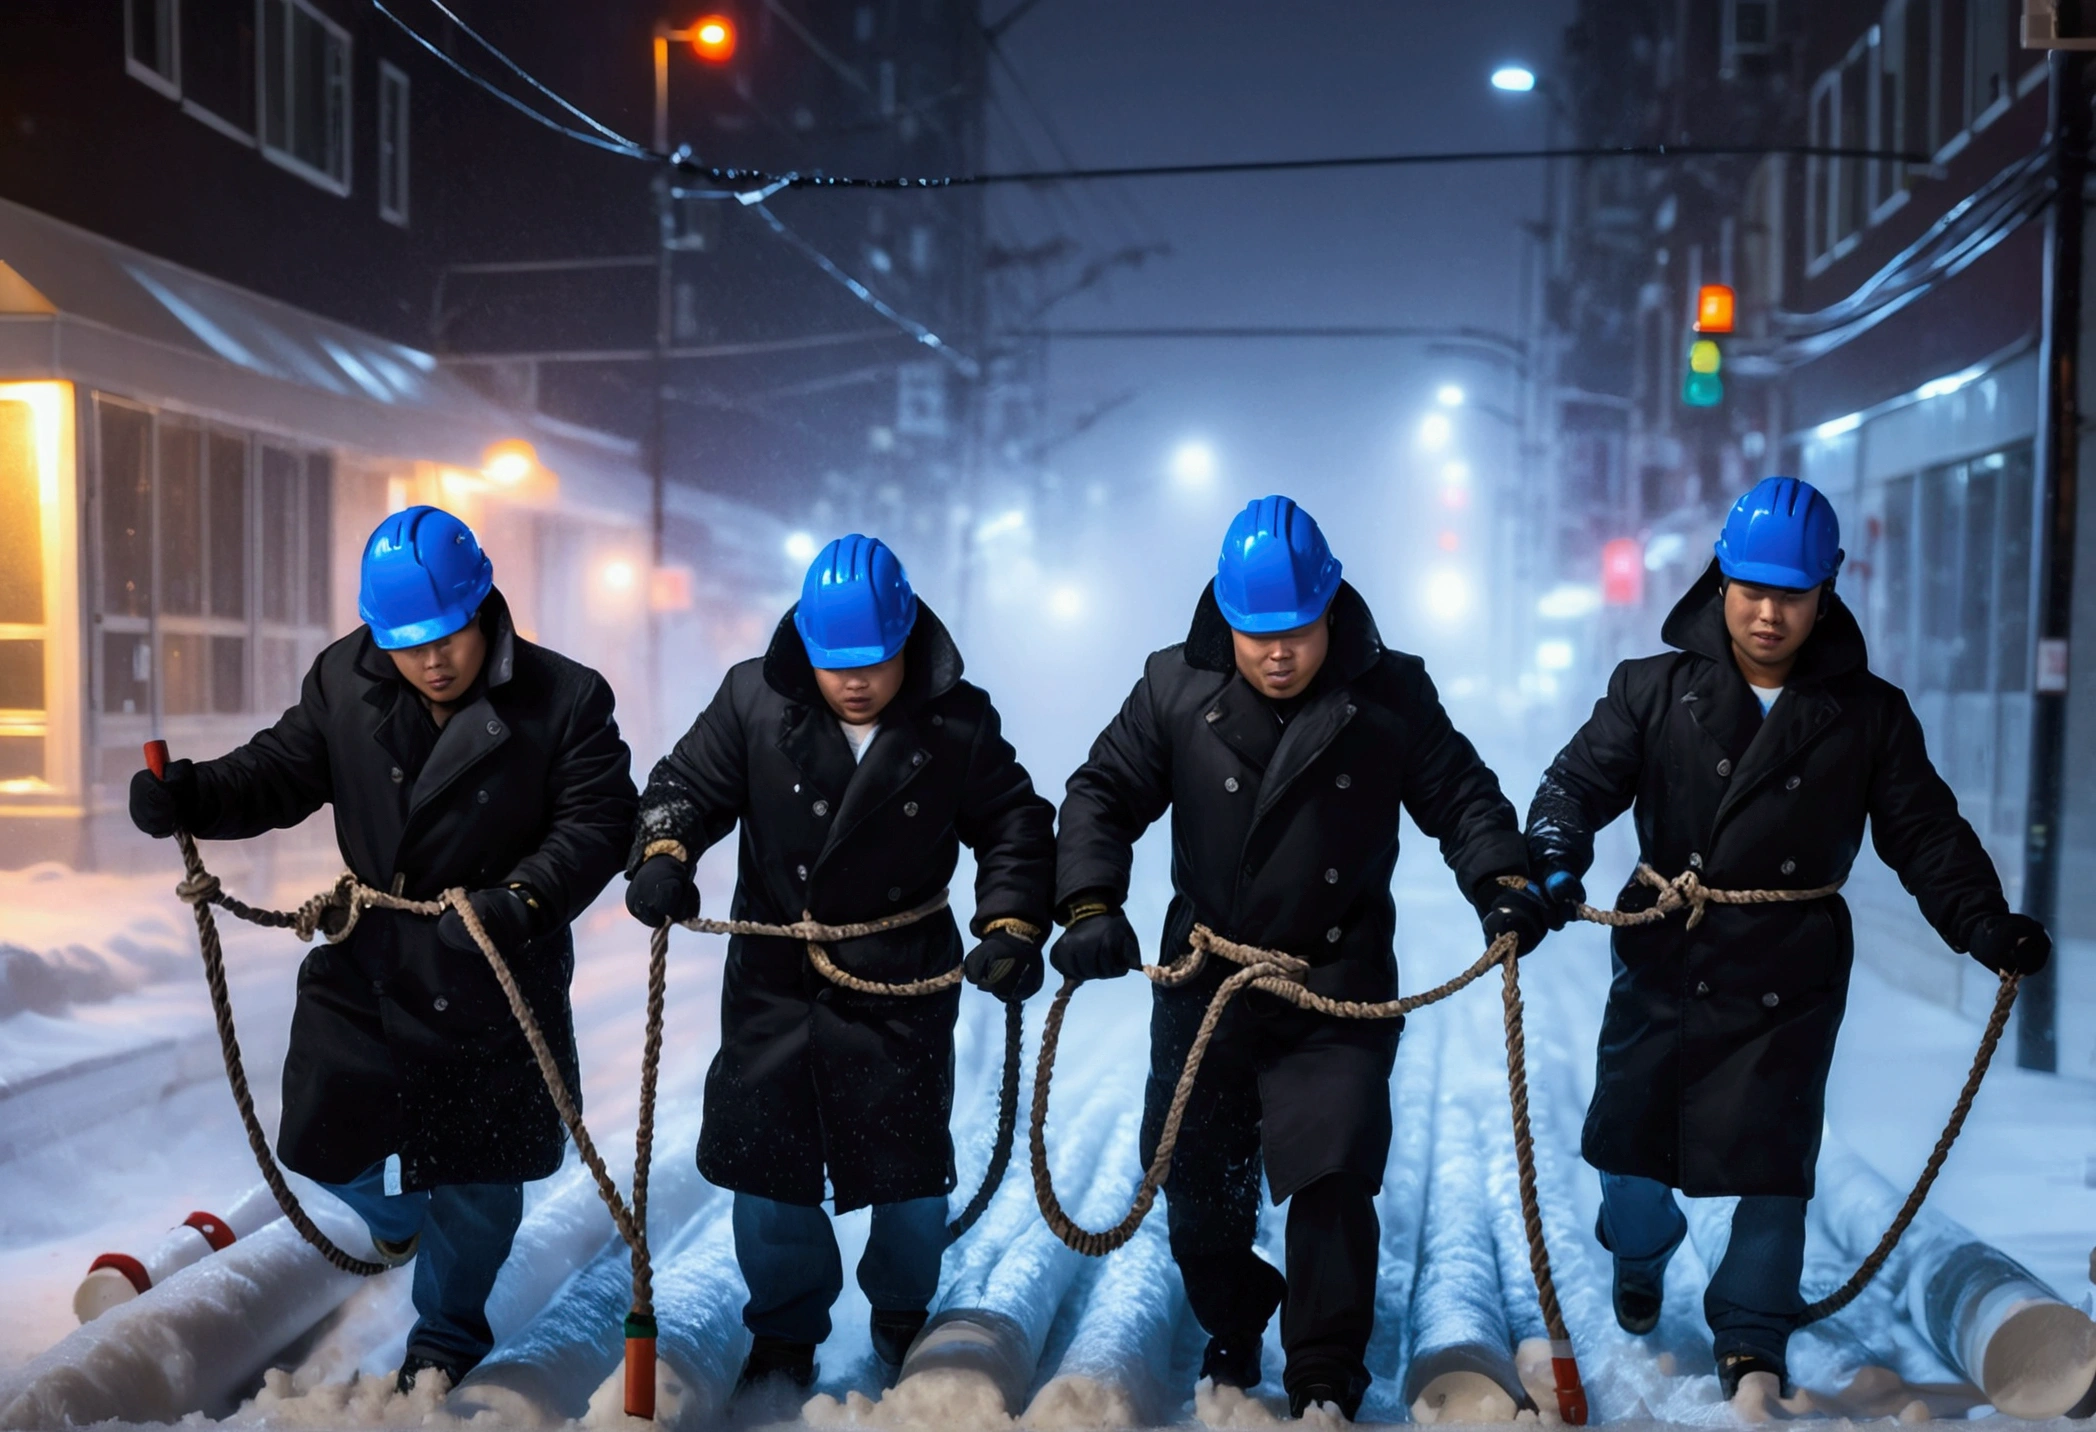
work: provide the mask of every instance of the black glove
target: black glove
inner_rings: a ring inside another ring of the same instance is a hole
[[[1140,941],[1126,917],[1119,909],[1084,917],[1068,927],[1052,947],[1049,958],[1056,970],[1067,978],[1079,980],[1117,978],[1141,966]]]
[[[665,853],[647,858],[630,878],[625,900],[629,913],[651,929],[658,929],[666,922],[680,922],[696,918],[700,910],[700,896],[689,868],[675,856]]]
[[[524,946],[538,931],[540,911],[535,906],[536,898],[519,885],[471,892],[468,901],[499,954],[513,962],[520,954]],[[438,921],[439,939],[448,947],[480,957],[482,953],[456,910],[447,908]]]
[[[1007,1003],[1023,1002],[1039,990],[1043,982],[1043,963],[1039,946],[1006,929],[989,931],[964,960],[963,969],[967,980],[986,992]]]
[[[1551,930],[1561,930],[1578,916],[1578,907],[1586,903],[1587,897],[1581,879],[1569,871],[1557,870],[1546,874],[1541,881],[1543,895],[1553,908]]]
[[[168,838],[178,829],[194,830],[200,823],[202,802],[197,771],[193,762],[187,759],[177,759],[166,763],[164,777],[155,777],[151,771],[142,769],[134,774],[129,793],[129,812],[134,825],[145,834],[157,838]]]
[[[2041,923],[2031,917],[2020,914],[1989,915],[1976,922],[1970,937],[1970,955],[1983,966],[1996,973],[2026,976],[2036,974],[2048,964],[2052,948],[2051,938]]]
[[[1517,886],[1500,885],[1494,880],[1492,900],[1482,914],[1482,927],[1489,942],[1508,932],[1517,937],[1517,954],[1524,955],[1533,950],[1552,929],[1558,928],[1555,905],[1530,883]]]

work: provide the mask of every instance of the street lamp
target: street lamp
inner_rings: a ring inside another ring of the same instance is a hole
[[[1214,477],[1217,464],[1215,452],[1208,443],[1197,440],[1189,440],[1177,446],[1171,458],[1170,469],[1173,476],[1181,485],[1192,488],[1206,486]]]
[[[1537,82],[1535,73],[1526,67],[1518,65],[1507,65],[1496,69],[1491,76],[1491,83],[1497,89],[1508,92],[1523,93],[1533,90]]]
[[[1453,427],[1448,417],[1440,412],[1429,412],[1421,421],[1418,434],[1420,443],[1429,450],[1438,450],[1446,446],[1452,437]]]
[[[1465,402],[1466,396],[1464,389],[1456,384],[1442,384],[1436,391],[1436,401],[1444,407],[1459,407]]]

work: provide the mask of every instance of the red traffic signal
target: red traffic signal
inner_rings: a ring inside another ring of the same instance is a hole
[[[1642,603],[1645,571],[1643,543],[1633,538],[1620,538],[1607,541],[1602,548],[1602,592],[1604,604],[1611,606],[1634,606]]]
[[[738,38],[736,26],[731,18],[723,14],[710,14],[701,17],[690,26],[688,32],[694,53],[700,60],[710,64],[725,64],[735,53]]]
[[[1728,334],[1734,332],[1735,316],[1735,292],[1728,284],[1705,284],[1699,288],[1695,331],[1708,334]]]

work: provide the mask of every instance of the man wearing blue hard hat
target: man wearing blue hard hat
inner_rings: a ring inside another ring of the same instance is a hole
[[[710,705],[650,776],[629,861],[628,910],[650,928],[698,914],[694,861],[740,825],[736,920],[853,924],[915,910],[936,899],[952,878],[963,842],[978,866],[968,955],[949,911],[829,948],[845,972],[885,984],[929,979],[961,966],[967,979],[1004,1001],[1022,1001],[1039,988],[1053,871],[1052,805],[1036,794],[985,691],[962,679],[962,658],[944,625],[914,593],[900,560],[884,543],[853,533],[827,545],[808,569],[800,600],[779,623],[766,655],[732,667]],[[737,936],[727,950],[720,1049],[707,1076],[698,1160],[704,1177],[733,1191],[734,1244],[749,1292],[742,1319],[754,1337],[737,1389],[810,1387],[844,1273],[824,1203],[826,1183],[838,1213],[872,1205],[872,1229],[856,1275],[871,1304],[872,1348],[891,1378],[925,1321],[946,1244],[947,1198],[956,1181],[950,1122],[958,987],[911,997],[853,992],[825,980],[799,940]]]
[[[1498,882],[1528,869],[1515,812],[1473,747],[1452,725],[1420,660],[1388,649],[1313,518],[1285,496],[1251,502],[1229,526],[1214,579],[1202,591],[1186,641],[1151,655],[1142,677],[1068,784],[1057,841],[1057,914],[1067,928],[1050,954],[1057,970],[1076,980],[1123,976],[1140,961],[1139,940],[1123,910],[1134,845],[1145,829],[1171,810],[1174,894],[1158,951],[1161,962],[1183,957],[1197,921],[1234,941],[1285,951],[1309,962],[1308,988],[1331,998],[1382,1002],[1398,995],[1391,884],[1403,811],[1440,847],[1490,937],[1514,932],[1524,953],[1544,936],[1551,912],[1540,896]],[[1333,1019],[1251,991],[1227,1007],[1198,1075],[1165,1191],[1170,1241],[1193,1312],[1209,1336],[1200,1375],[1218,1385],[1256,1387],[1265,1325],[1280,1307],[1285,1387],[1295,1413],[1326,1403],[1353,1417],[1371,1380],[1363,1360],[1374,1321],[1380,1231],[1374,1207],[1392,1139],[1389,1081],[1402,1022]],[[1226,968],[1214,960],[1192,982],[1156,990],[1141,1159],[1150,1160],[1189,1047]],[[1285,1275],[1253,1253],[1262,1166],[1274,1203],[1288,1202]]]
[[[1674,652],[1621,663],[1589,720],[1548,769],[1529,812],[1530,863],[1564,916],[1580,900],[1597,830],[1635,806],[1640,860],[1667,878],[1688,871],[1713,889],[1814,891],[1843,883],[1859,850],[1867,818],[1874,844],[1945,941],[1992,971],[2033,973],[2046,963],[2051,943],[2038,922],[2009,912],[1994,866],[1927,757],[1922,731],[1902,691],[1869,672],[1862,630],[1834,589],[1843,556],[1837,518],[1826,498],[1802,480],[1771,476],[1736,502],[1707,570],[1673,609],[1660,634]],[[1785,1385],[1787,1341],[1802,1308],[1798,1285],[1829,1069],[1845,1003],[1855,941],[1847,904],[1834,894],[1803,902],[1707,906],[1696,923],[1678,919],[1613,932],[1614,970],[1582,1152],[1600,1173],[1603,1199],[1596,1236],[1613,1253],[1615,1315],[1629,1333],[1650,1333],[1659,1320],[1665,1266],[1687,1230],[1673,1194],[1738,1197],[1729,1246],[1704,1295],[1722,1389],[1729,1399],[1751,1373]],[[1650,909],[1656,890],[1632,880],[1617,897],[1618,910]]]
[[[298,824],[330,802],[343,862],[363,883],[423,901],[460,886],[516,977],[577,1098],[581,1091],[567,994],[574,954],[570,926],[618,871],[636,806],[629,752],[616,730],[611,689],[597,673],[518,636],[475,534],[451,513],[420,505],[385,518],[363,548],[359,611],[366,625],[322,650],[305,678],[300,700],[270,728],[218,760],[170,762],[162,780],[140,771],[129,794],[132,819],[145,834],[238,840]],[[433,1368],[455,1385],[493,1346],[484,1306],[522,1216],[522,1182],[549,1177],[563,1162],[564,1127],[499,984],[455,911],[439,919],[369,909],[338,941],[313,950],[302,965],[286,1063],[278,1155],[284,1165],[329,1187],[364,1218],[381,1262],[416,1261],[412,1298],[418,1315],[397,1380],[403,1392]]]

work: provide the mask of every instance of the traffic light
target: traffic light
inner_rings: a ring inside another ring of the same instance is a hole
[[[1735,297],[1734,291],[1730,286],[1721,284],[1705,284],[1699,290],[1695,331],[1706,334],[1729,334],[1734,331]]]
[[[701,61],[716,65],[725,64],[733,57],[737,43],[737,30],[732,18],[723,14],[708,14],[695,21],[687,30],[694,53]]]
[[[1722,377],[1723,356],[1719,343],[1710,335],[1729,334],[1734,331],[1736,301],[1733,288],[1722,284],[1706,284],[1699,287],[1694,332],[1700,335],[1690,344],[1681,400],[1689,407],[1707,408],[1719,406],[1725,392]]]

